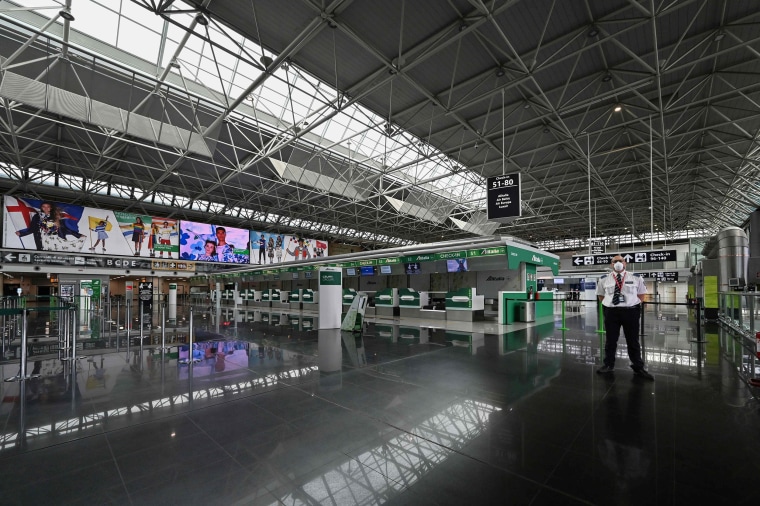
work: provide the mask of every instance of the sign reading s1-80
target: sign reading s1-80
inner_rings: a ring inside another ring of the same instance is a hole
[[[487,216],[488,220],[501,221],[506,221],[521,216],[520,173],[510,175],[505,175],[489,177],[487,180]]]

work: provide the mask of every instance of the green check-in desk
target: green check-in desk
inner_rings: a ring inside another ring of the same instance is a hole
[[[299,288],[294,290],[289,293],[289,306],[291,310],[301,310],[302,308],[301,299],[302,289]]]
[[[342,291],[342,312],[345,314],[348,310],[353,302],[358,293],[355,289],[351,288],[344,288]]]
[[[421,318],[420,310],[428,304],[428,293],[417,291],[411,288],[401,288],[398,290],[400,317],[405,318],[409,317],[416,318]]]
[[[253,306],[258,308],[267,309],[271,307],[271,289],[264,289],[262,290],[257,290],[256,293],[253,304]]]
[[[303,289],[301,294],[302,304],[302,309],[305,311],[319,311],[319,292],[312,289]]]
[[[272,296],[272,308],[282,310],[290,309],[289,298],[289,291],[285,290],[277,290],[277,294]]]
[[[376,295],[376,291],[363,291],[362,293],[367,294],[369,302],[365,308],[365,312],[364,314],[365,318],[368,317],[372,317],[376,316],[376,309],[374,303]]]
[[[375,295],[375,313],[376,317],[380,318],[384,317],[391,318],[399,316],[399,296],[397,288],[387,288],[382,290],[377,291]]]
[[[447,292],[446,297],[446,317],[448,321],[484,321],[484,296],[476,294],[476,288],[463,288],[455,291]]]

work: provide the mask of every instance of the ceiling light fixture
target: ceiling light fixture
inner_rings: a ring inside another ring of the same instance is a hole
[[[499,77],[503,77],[505,74],[505,72],[503,68],[499,67],[496,72],[496,76]]]
[[[622,111],[622,106],[619,104],[617,104],[614,108],[614,112],[618,112]]]
[[[726,35],[724,31],[722,29],[715,34],[713,41],[718,42],[725,38]]]
[[[588,36],[592,38],[598,36],[600,32],[597,27],[592,25],[592,26],[587,34]]]
[[[75,20],[74,16],[72,15],[70,11],[66,10],[62,10],[58,13],[62,18],[70,22]]]
[[[608,82],[612,80],[612,75],[608,73],[604,75],[602,79],[603,82]]]
[[[198,14],[195,19],[197,23],[203,26],[207,26],[208,24],[208,19],[202,14]]]
[[[272,64],[274,60],[270,57],[266,55],[262,55],[260,58],[261,63],[263,64],[265,68],[269,68]]]

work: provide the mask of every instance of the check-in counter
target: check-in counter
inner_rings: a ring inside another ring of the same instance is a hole
[[[289,294],[289,306],[291,310],[301,310],[302,306],[301,299],[302,289],[298,289],[292,290]]]
[[[250,289],[247,289],[241,290],[240,294],[243,306],[247,306],[254,300],[255,294],[255,290],[248,288]]]
[[[236,290],[226,289],[221,292],[221,302],[224,304],[228,304],[237,305],[242,304],[242,300],[240,296]]]
[[[260,291],[260,298],[254,301],[254,306],[263,309],[267,309],[271,308],[271,289],[265,289]]]
[[[305,311],[319,311],[319,292],[312,289],[303,289],[301,294],[302,302],[302,309]]]
[[[290,309],[289,300],[289,291],[285,290],[273,289],[271,299],[272,297],[271,305],[273,309],[281,310],[285,310]]]
[[[353,302],[358,293],[355,289],[351,288],[344,288],[342,291],[342,312],[346,313]]]
[[[446,316],[449,321],[484,321],[484,295],[476,295],[476,288],[463,288],[458,290],[447,292],[446,297]]]
[[[376,317],[380,318],[382,317],[391,318],[399,316],[399,297],[397,288],[386,288],[375,293],[375,313]]]
[[[424,306],[428,305],[428,293],[417,291],[411,288],[402,288],[398,290],[399,298],[399,304],[400,316],[404,318],[408,317],[417,318],[421,317],[420,311]]]

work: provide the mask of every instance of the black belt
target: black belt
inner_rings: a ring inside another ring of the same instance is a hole
[[[634,309],[637,310],[640,308],[640,304],[636,304],[638,305],[630,306],[605,306],[609,309],[632,310]]]

